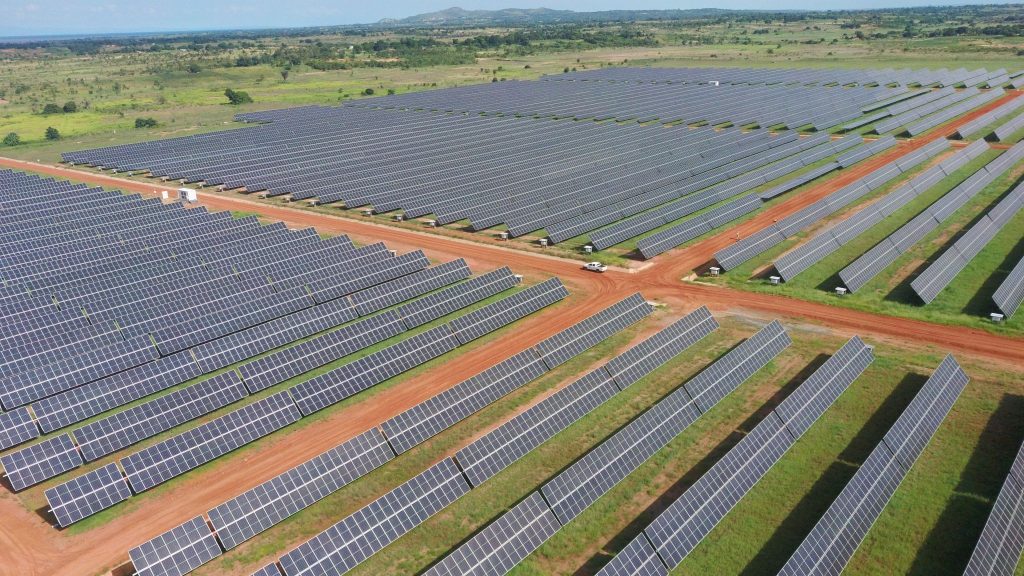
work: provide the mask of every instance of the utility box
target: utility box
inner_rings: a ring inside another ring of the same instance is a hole
[[[593,246],[588,244],[583,247],[585,253],[590,254],[593,252]]]
[[[168,191],[165,190],[160,192],[162,201],[167,201],[169,197]]]
[[[712,86],[718,86],[720,85],[720,81],[709,81],[709,84]]]
[[[548,242],[549,243],[547,238],[542,238],[538,241],[541,247],[542,246],[548,246]]]
[[[182,187],[177,190],[178,194],[178,199],[184,202],[193,203],[197,202],[197,194],[196,190]]]
[[[772,285],[779,285],[781,278],[778,276],[771,276],[770,275],[769,280]]]
[[[435,220],[427,220],[425,223],[426,226],[431,227],[437,227],[437,221]]]
[[[716,277],[720,275],[721,270],[720,267],[710,267],[709,272],[710,276]]]
[[[362,211],[362,215],[365,217],[369,217],[373,216],[373,210],[371,209],[366,209]]]
[[[509,236],[508,232],[502,231],[497,234],[498,239],[503,240],[508,240]]]
[[[835,292],[837,296],[843,296],[847,293],[847,289],[844,287],[835,287]]]
[[[1004,315],[1000,313],[991,313],[990,316],[992,322],[995,323],[1002,323],[1004,319]]]
[[[404,218],[402,214],[397,214],[393,216],[394,221],[400,222],[404,220]]]

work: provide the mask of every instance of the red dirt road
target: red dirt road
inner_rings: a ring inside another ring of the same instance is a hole
[[[964,355],[983,357],[1018,369],[1024,365],[1024,340],[1001,337],[986,332],[860,312],[773,295],[743,292],[720,287],[681,283],[680,279],[731,242],[805,206],[877,167],[931,140],[951,133],[958,125],[1001,103],[1005,98],[949,124],[922,139],[902,143],[880,157],[842,173],[838,177],[779,204],[746,223],[684,249],[665,254],[639,272],[611,271],[601,275],[581,270],[579,262],[512,250],[498,244],[479,243],[337,217],[284,206],[272,206],[233,196],[200,193],[200,203],[214,210],[236,210],[259,213],[264,218],[283,221],[294,227],[313,226],[325,232],[347,234],[362,242],[383,241],[400,252],[421,248],[431,257],[442,261],[464,256],[477,273],[508,264],[514,271],[536,278],[558,275],[575,295],[568,302],[519,322],[513,334],[468,351],[441,370],[431,370],[394,387],[376,393],[299,430],[278,432],[247,453],[244,466],[216,467],[216,475],[206,471],[192,474],[191,481],[135,498],[129,510],[101,527],[71,536],[57,531],[4,490],[0,494],[0,574],[80,576],[108,570],[127,560],[127,549],[140,543],[372,427],[398,413],[638,290],[650,299],[669,304],[676,315],[705,304],[718,313],[743,314],[817,324],[844,335],[856,334],[910,347],[930,346]],[[0,166],[21,169],[149,194],[167,188],[64,168],[0,158]]]

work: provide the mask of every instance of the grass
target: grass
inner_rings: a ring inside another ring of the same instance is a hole
[[[1023,167],[1016,167],[987,187],[892,265],[855,293],[838,299],[831,291],[842,282],[838,277],[839,271],[922,211],[964,179],[997,156],[997,151],[989,151],[915,199],[907,205],[781,287],[770,286],[757,271],[844,214],[828,219],[813,230],[796,236],[716,279],[710,278],[701,280],[757,292],[779,293],[796,298],[867,311],[952,325],[962,325],[1008,335],[1024,335],[1024,321],[1014,317],[1001,325],[988,322],[988,313],[995,310],[990,296],[1024,254],[1024,245],[1020,242],[1019,231],[1024,224],[1024,213],[1018,213],[951,284],[929,305],[920,304],[909,283],[954,242],[966,227],[991,208],[1013,185],[1024,171]]]
[[[1024,434],[1024,382],[1020,373],[964,362],[972,382],[851,563],[851,574],[960,574]],[[909,351],[874,342],[877,360],[725,519],[675,573],[775,574],[936,366],[943,355],[935,350]],[[718,459],[823,360],[822,351],[838,349],[843,340],[818,331],[789,326],[795,344],[568,525],[512,572],[516,575],[594,573]],[[542,446],[358,566],[353,574],[419,573],[730,348],[757,329],[740,318],[721,318],[722,328],[645,379],[616,396]],[[471,441],[559,384],[571,380],[627,344],[635,332],[633,328],[510,395],[197,571],[201,574],[244,573],[284,553]]]

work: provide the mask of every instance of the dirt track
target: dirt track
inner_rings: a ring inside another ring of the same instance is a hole
[[[713,311],[820,324],[843,335],[856,334],[910,346],[931,346],[968,356],[978,356],[1017,367],[1024,365],[1024,342],[979,331],[860,312],[776,296],[680,282],[695,267],[705,263],[718,250],[774,221],[803,207],[889,161],[941,136],[1019,93],[1015,92],[922,138],[901,143],[887,153],[765,211],[748,222],[686,248],[661,256],[641,271],[598,274],[582,271],[578,262],[512,250],[496,244],[477,243],[337,217],[284,206],[272,206],[233,196],[200,194],[200,202],[212,209],[256,212],[268,219],[282,220],[294,227],[313,226],[325,232],[348,234],[359,241],[383,241],[400,252],[420,248],[437,261],[465,257],[477,274],[505,264],[533,279],[556,275],[565,281],[575,296],[549,313],[541,313],[518,323],[513,337],[500,338],[459,356],[459,360],[365,399],[301,429],[280,432],[247,453],[248,466],[217,467],[215,475],[204,471],[168,490],[137,498],[129,511],[101,527],[73,536],[62,535],[6,491],[0,491],[0,574],[83,575],[109,569],[127,560],[127,550],[255,485],[367,429],[516,352],[634,292],[670,305],[677,315],[706,303]],[[64,168],[0,158],[0,166],[29,170],[149,194],[167,188]]]

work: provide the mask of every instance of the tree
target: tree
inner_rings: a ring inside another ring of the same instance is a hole
[[[63,113],[74,113],[78,111],[77,104],[73,101],[69,101],[64,104],[63,109]]]
[[[283,81],[287,81],[289,75],[289,71],[287,68],[283,68],[280,73]]]
[[[196,74],[200,72],[202,70],[201,68],[197,63],[193,62],[188,65],[187,69],[188,73],[192,74]]]
[[[49,103],[44,106],[42,114],[46,115],[55,114],[59,114],[63,112],[63,109],[55,103]]]
[[[139,128],[156,127],[158,123],[155,119],[150,117],[146,118],[139,117],[135,119],[135,128]]]
[[[5,136],[3,140],[3,144],[7,146],[15,146],[20,144],[20,138],[18,134],[14,132],[10,132]]]
[[[252,99],[247,93],[242,91],[237,91],[227,88],[224,93],[231,105],[237,105],[254,102]]]
[[[56,128],[51,126],[46,129],[45,134],[45,139],[53,141],[58,140],[62,137],[59,132]]]
[[[388,87],[387,92],[388,95],[392,95],[396,94],[396,90],[393,88],[389,88]]]

